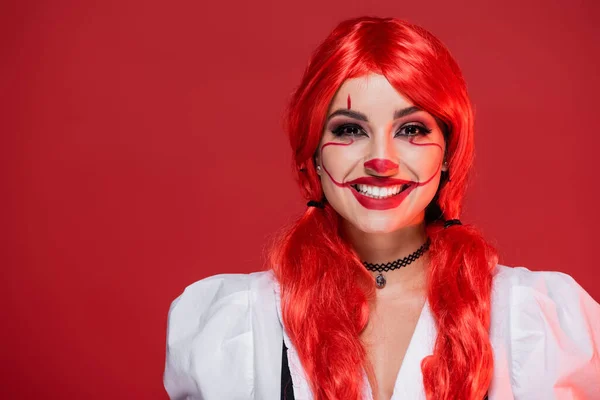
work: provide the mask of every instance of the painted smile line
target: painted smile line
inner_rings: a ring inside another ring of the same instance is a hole
[[[429,179],[421,182],[417,182],[395,178],[374,176],[368,177],[360,177],[351,181],[345,182],[337,182],[330,173],[323,163],[323,169],[333,183],[339,187],[348,188],[360,204],[367,209],[378,210],[386,210],[398,207],[407,196],[416,188],[428,184],[439,172],[441,168],[441,160],[436,171]],[[323,150],[329,146],[347,146],[355,142],[351,139],[350,143],[343,143],[329,142],[324,144],[320,150],[320,155],[322,160]],[[441,152],[443,147],[436,143],[414,143],[414,137],[408,141],[415,146],[437,146]]]

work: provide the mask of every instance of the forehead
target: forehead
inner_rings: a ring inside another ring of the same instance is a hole
[[[331,105],[331,109],[346,108],[348,96],[350,97],[352,109],[365,112],[382,108],[389,109],[405,108],[413,105],[413,103],[393,87],[383,75],[377,74],[372,74],[349,79],[341,85],[333,99]]]

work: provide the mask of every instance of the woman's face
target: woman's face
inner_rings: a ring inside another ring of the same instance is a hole
[[[361,231],[369,233],[380,233],[391,232],[409,225],[420,224],[424,219],[424,210],[436,193],[444,165],[445,143],[443,134],[434,117],[428,113],[415,107],[409,100],[395,90],[383,75],[373,74],[347,80],[339,89],[331,103],[316,158],[324,194],[331,206],[348,222]]]

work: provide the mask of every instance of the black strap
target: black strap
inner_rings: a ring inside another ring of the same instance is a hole
[[[292,383],[291,376],[288,363],[287,352],[287,348],[284,342],[282,344],[282,361],[281,384],[281,400],[295,400]],[[488,395],[487,392],[483,400],[488,400]]]
[[[287,347],[283,341],[282,350],[281,389],[281,400],[295,400],[291,376],[288,363],[287,352]]]

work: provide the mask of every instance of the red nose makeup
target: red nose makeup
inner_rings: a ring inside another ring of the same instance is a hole
[[[373,170],[378,173],[384,173],[390,170],[398,169],[398,164],[389,160],[385,159],[373,159],[364,163],[364,167]]]

